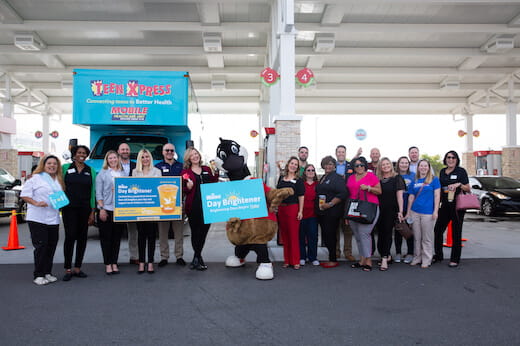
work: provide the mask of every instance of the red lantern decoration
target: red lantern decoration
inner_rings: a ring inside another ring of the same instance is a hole
[[[473,134],[474,137],[479,137],[480,135],[480,134],[479,130],[474,130],[472,134]]]
[[[251,132],[250,130],[250,136],[254,138],[258,136],[258,132],[256,130],[252,130]]]
[[[465,131],[461,130],[458,131],[458,136],[460,137],[464,137],[467,133]]]
[[[43,134],[43,132],[41,131],[36,131],[34,135],[35,137],[35,138],[39,139],[42,138]]]
[[[50,134],[51,137],[55,139],[58,138],[59,134],[59,132],[55,130],[56,131],[52,131]]]

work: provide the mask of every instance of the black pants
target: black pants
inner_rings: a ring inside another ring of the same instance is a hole
[[[336,231],[338,228],[341,217],[340,216],[324,215],[319,215],[318,219],[322,232],[322,238],[325,245],[329,253],[329,261],[333,262],[337,262],[336,247],[337,242]]]
[[[394,242],[396,250],[396,254],[401,254],[402,245],[403,239],[402,235],[396,230],[394,230]],[[412,235],[410,238],[406,239],[407,249],[406,255],[413,255],[414,247],[414,238]]]
[[[117,223],[113,222],[113,212],[106,210],[108,215],[106,221],[101,221],[101,219],[98,220],[99,231],[101,248],[105,265],[117,264],[120,246],[121,235],[125,225],[124,223]]]
[[[211,225],[212,224],[204,224],[202,212],[193,211],[188,215],[188,219],[191,230],[191,242],[194,253],[194,257],[200,257],[206,240],[207,234]]]
[[[391,210],[390,212],[381,212],[377,224],[378,233],[377,246],[378,251],[382,257],[390,256],[390,251],[392,243],[392,235],[395,221],[397,214]]]
[[[155,246],[156,240],[157,222],[137,222],[138,238],[138,250],[139,262],[143,263],[146,262],[146,249],[148,249],[148,263],[153,263],[154,261]]]
[[[443,203],[439,209],[439,215],[434,228],[434,241],[435,253],[434,258],[438,260],[443,260],[443,236],[449,222],[452,221],[452,244],[450,262],[460,263],[462,243],[462,229],[465,212],[464,210],[458,211],[455,208],[455,203]]]
[[[28,221],[28,225],[31,233],[31,238],[34,248],[34,278],[43,277],[47,274],[52,274],[53,259],[58,241],[59,235],[59,225],[48,225],[32,221]]]
[[[74,250],[74,244],[76,244],[76,255],[74,267],[81,268],[87,243],[88,231],[88,219],[92,210],[89,205],[88,207],[66,207],[62,209],[62,218],[65,232],[64,249],[64,269],[71,269]]]
[[[254,251],[257,255],[256,263],[272,263],[269,259],[267,244],[247,244],[245,245],[239,245],[235,247],[235,256],[241,259],[244,259],[250,251]]]

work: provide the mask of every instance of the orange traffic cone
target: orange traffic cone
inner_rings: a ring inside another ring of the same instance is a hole
[[[18,229],[16,215],[16,211],[12,210],[11,216],[10,229],[7,246],[5,247],[1,247],[5,250],[13,250],[24,249],[25,247],[19,245],[18,233]]]
[[[443,244],[444,247],[449,247],[451,248],[453,243],[452,240],[452,222],[450,221],[447,228],[448,230],[446,237],[446,243]],[[467,239],[465,238],[460,239],[463,241],[467,241]],[[461,244],[462,247],[464,247],[464,244]]]

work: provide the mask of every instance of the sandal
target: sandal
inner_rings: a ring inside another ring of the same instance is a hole
[[[351,264],[351,268],[361,268],[364,266],[362,265],[358,262]]]
[[[361,266],[363,271],[368,272],[372,271],[372,266],[370,265],[363,265]]]
[[[289,264],[285,263],[282,265],[282,268],[288,268],[289,266]]]
[[[296,265],[295,266],[294,264],[293,269],[298,270],[300,269],[300,265],[298,264]]]

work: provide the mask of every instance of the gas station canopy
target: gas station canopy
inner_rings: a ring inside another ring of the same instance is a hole
[[[306,1],[294,1],[294,31],[296,39],[295,62],[297,71],[307,67],[315,74],[315,84],[296,89],[296,113],[301,114],[494,114],[506,114],[506,102],[513,102],[520,92],[514,89],[520,77],[520,1],[514,0],[352,0]],[[268,0],[109,0],[58,1],[54,0],[0,0],[0,98],[11,97],[17,113],[48,110],[55,114],[70,114],[72,109],[72,70],[76,68],[189,71],[202,113],[256,113],[269,94],[259,78],[276,39],[272,37],[271,12],[276,3]]]

